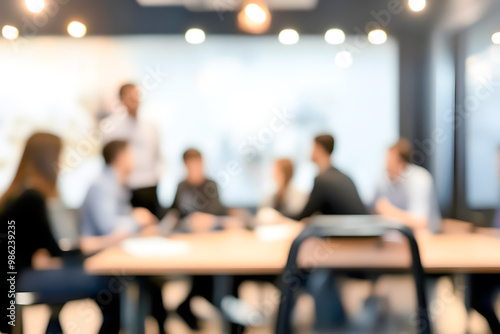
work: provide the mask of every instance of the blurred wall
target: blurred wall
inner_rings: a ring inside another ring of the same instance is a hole
[[[140,85],[145,97],[141,112],[157,124],[161,134],[162,155],[166,163],[165,175],[160,184],[160,197],[164,205],[170,205],[176,185],[184,176],[181,154],[189,146],[199,147],[205,155],[208,175],[219,182],[223,199],[227,205],[255,206],[274,189],[271,180],[271,164],[275,157],[290,157],[297,165],[296,185],[305,191],[309,191],[316,171],[310,160],[311,139],[320,132],[331,132],[336,136],[337,144],[334,163],[353,178],[365,201],[369,201],[384,165],[385,149],[398,137],[398,45],[392,38],[384,45],[376,46],[369,44],[353,54],[353,64],[347,68],[340,68],[335,61],[336,54],[344,47],[327,45],[322,36],[303,36],[297,45],[289,46],[281,45],[275,36],[208,36],[206,42],[200,45],[188,45],[182,36],[89,37],[79,40],[62,37],[38,37],[15,49],[6,40],[0,43],[0,190],[5,189],[13,174],[25,139],[35,130],[52,131],[63,137],[67,145],[63,161],[65,172],[61,178],[60,188],[64,200],[72,207],[79,206],[88,187],[101,168],[99,140],[101,134],[96,129],[97,120],[120,109],[116,92],[122,83],[132,81]],[[354,41],[348,38],[347,46]]]

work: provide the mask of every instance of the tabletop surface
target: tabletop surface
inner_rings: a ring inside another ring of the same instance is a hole
[[[164,238],[138,239],[137,247],[152,248],[141,252],[133,251],[122,246],[114,246],[88,258],[85,262],[86,271],[93,274],[120,275],[216,274],[270,274],[282,272],[285,265],[290,247],[294,239],[303,229],[304,224],[291,222],[283,224],[260,227],[254,231],[244,230],[231,230],[197,234],[179,234]],[[303,244],[299,253],[299,264],[306,267],[319,267],[324,266],[347,269],[402,269],[409,268],[411,259],[406,240],[394,231],[382,238],[377,237],[357,239],[345,238],[324,240],[310,239]],[[419,246],[423,267],[426,272],[500,272],[500,233],[494,229],[483,228],[470,232],[451,233],[434,235],[426,231],[416,231],[415,235]]]

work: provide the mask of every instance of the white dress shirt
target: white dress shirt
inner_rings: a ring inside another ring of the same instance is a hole
[[[413,215],[420,218],[426,218],[428,221],[428,229],[435,233],[439,232],[441,225],[441,216],[432,176],[427,170],[419,166],[413,164],[409,164],[401,175],[397,180],[392,181],[386,173],[378,185],[374,200],[374,205],[379,198],[387,198],[391,204],[402,210],[408,211]]]
[[[113,140],[124,140],[128,141],[131,148],[134,159],[134,168],[128,179],[127,184],[131,189],[135,189],[156,186],[159,180],[161,171],[161,164],[159,144],[159,135],[156,127],[152,122],[139,118],[134,118],[124,111],[114,113],[101,121],[101,129],[103,129],[103,145]]]

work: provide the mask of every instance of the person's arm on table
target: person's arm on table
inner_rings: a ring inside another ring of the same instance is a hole
[[[131,236],[130,232],[123,230],[118,230],[108,235],[100,236],[85,236],[81,237],[80,242],[80,246],[81,250],[84,255],[88,255],[96,253],[104,249],[117,244],[121,241]]]
[[[413,229],[423,229],[427,227],[428,223],[426,218],[417,216],[407,211],[400,209],[395,206],[386,198],[381,198],[376,201],[375,207],[375,213],[379,214],[389,219],[395,220],[408,226]]]
[[[144,208],[134,208],[131,217],[125,216],[114,218],[120,220],[120,226],[113,231],[111,233],[99,236],[83,236],[80,241],[80,246],[82,253],[86,255],[95,253],[109,247],[117,244],[121,241],[137,233],[143,228],[152,227],[157,221],[156,217],[148,210]]]

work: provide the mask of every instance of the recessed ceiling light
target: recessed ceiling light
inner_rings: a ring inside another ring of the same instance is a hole
[[[344,32],[340,29],[328,29],[330,30],[326,31],[325,36],[324,35],[325,40],[328,44],[337,45],[344,43],[346,37]]]
[[[409,0],[408,4],[409,4],[410,9],[415,12],[418,12],[423,10],[426,6],[426,0]]]
[[[40,13],[45,7],[45,0],[25,0],[25,2],[27,9],[31,12],[36,13]]]
[[[69,35],[75,38],[81,38],[85,36],[87,31],[86,25],[78,21],[73,21],[68,24],[67,30]]]
[[[298,43],[299,39],[299,35],[297,31],[293,29],[283,29],[279,34],[278,38],[281,43],[285,45],[292,45]]]
[[[10,40],[14,40],[18,38],[19,34],[19,30],[15,27],[11,25],[5,25],[2,29],[2,36],[6,39]]]
[[[196,28],[192,28],[188,30],[187,30],[185,34],[185,38],[188,43],[193,44],[200,44],[204,42],[206,37],[205,33],[202,29]]]
[[[494,44],[500,44],[500,32],[497,32],[492,35],[491,39]]]
[[[370,31],[368,35],[368,39],[372,44],[379,45],[384,44],[387,40],[387,36],[386,32],[380,29],[376,29],[371,31]]]

